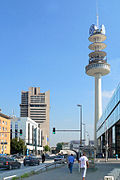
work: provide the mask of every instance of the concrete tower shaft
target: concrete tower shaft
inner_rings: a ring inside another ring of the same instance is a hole
[[[93,51],[90,53],[89,54],[89,63],[86,67],[85,70],[87,75],[95,77],[95,112],[94,129],[94,138],[95,148],[97,148],[97,142],[96,131],[96,127],[97,123],[100,118],[102,114],[102,104],[101,87],[101,76],[107,75],[110,71],[110,66],[107,62],[106,52],[101,50],[106,49],[106,45],[103,41],[107,40],[106,39],[105,30],[104,24],[103,26],[102,24],[100,29],[99,27],[94,25],[91,25],[89,32],[90,34],[89,41],[93,43],[89,45],[89,49]]]

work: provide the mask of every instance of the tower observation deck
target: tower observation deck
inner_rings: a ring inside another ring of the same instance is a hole
[[[110,66],[107,62],[107,55],[105,51],[102,51],[106,48],[106,44],[104,42],[106,39],[105,30],[105,26],[103,25],[100,26],[100,28],[97,26],[93,24],[92,24],[89,31],[89,38],[88,38],[91,43],[89,46],[89,49],[93,51],[89,53],[89,64],[85,67],[85,71],[87,75],[95,77],[95,113],[94,130],[94,138],[95,148],[97,148],[96,130],[96,126],[98,121],[100,118],[102,114],[102,105],[101,88],[101,76],[107,75],[110,71]]]

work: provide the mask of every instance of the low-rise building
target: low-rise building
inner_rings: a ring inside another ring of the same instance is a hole
[[[20,138],[24,140],[27,147],[27,152],[35,154],[40,154],[43,150],[41,136],[42,138],[41,131],[41,130],[38,123],[37,123],[28,117],[23,117],[17,118],[13,117],[11,120],[11,139],[16,138]]]
[[[10,117],[7,116],[7,115],[0,113],[0,154],[10,154]]]

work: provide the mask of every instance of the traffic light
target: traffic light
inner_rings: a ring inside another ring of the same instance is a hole
[[[53,134],[55,134],[55,128],[53,128]]]
[[[20,129],[20,136],[22,136],[22,129]]]

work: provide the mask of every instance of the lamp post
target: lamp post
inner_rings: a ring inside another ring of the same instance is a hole
[[[77,105],[79,108],[80,106],[80,148],[82,145],[82,105],[78,104]],[[80,151],[78,152],[80,153]],[[79,155],[80,155],[81,154],[79,154]]]
[[[81,124],[84,126],[84,147],[86,143],[86,133],[85,135],[86,131],[86,124],[84,123]]]

